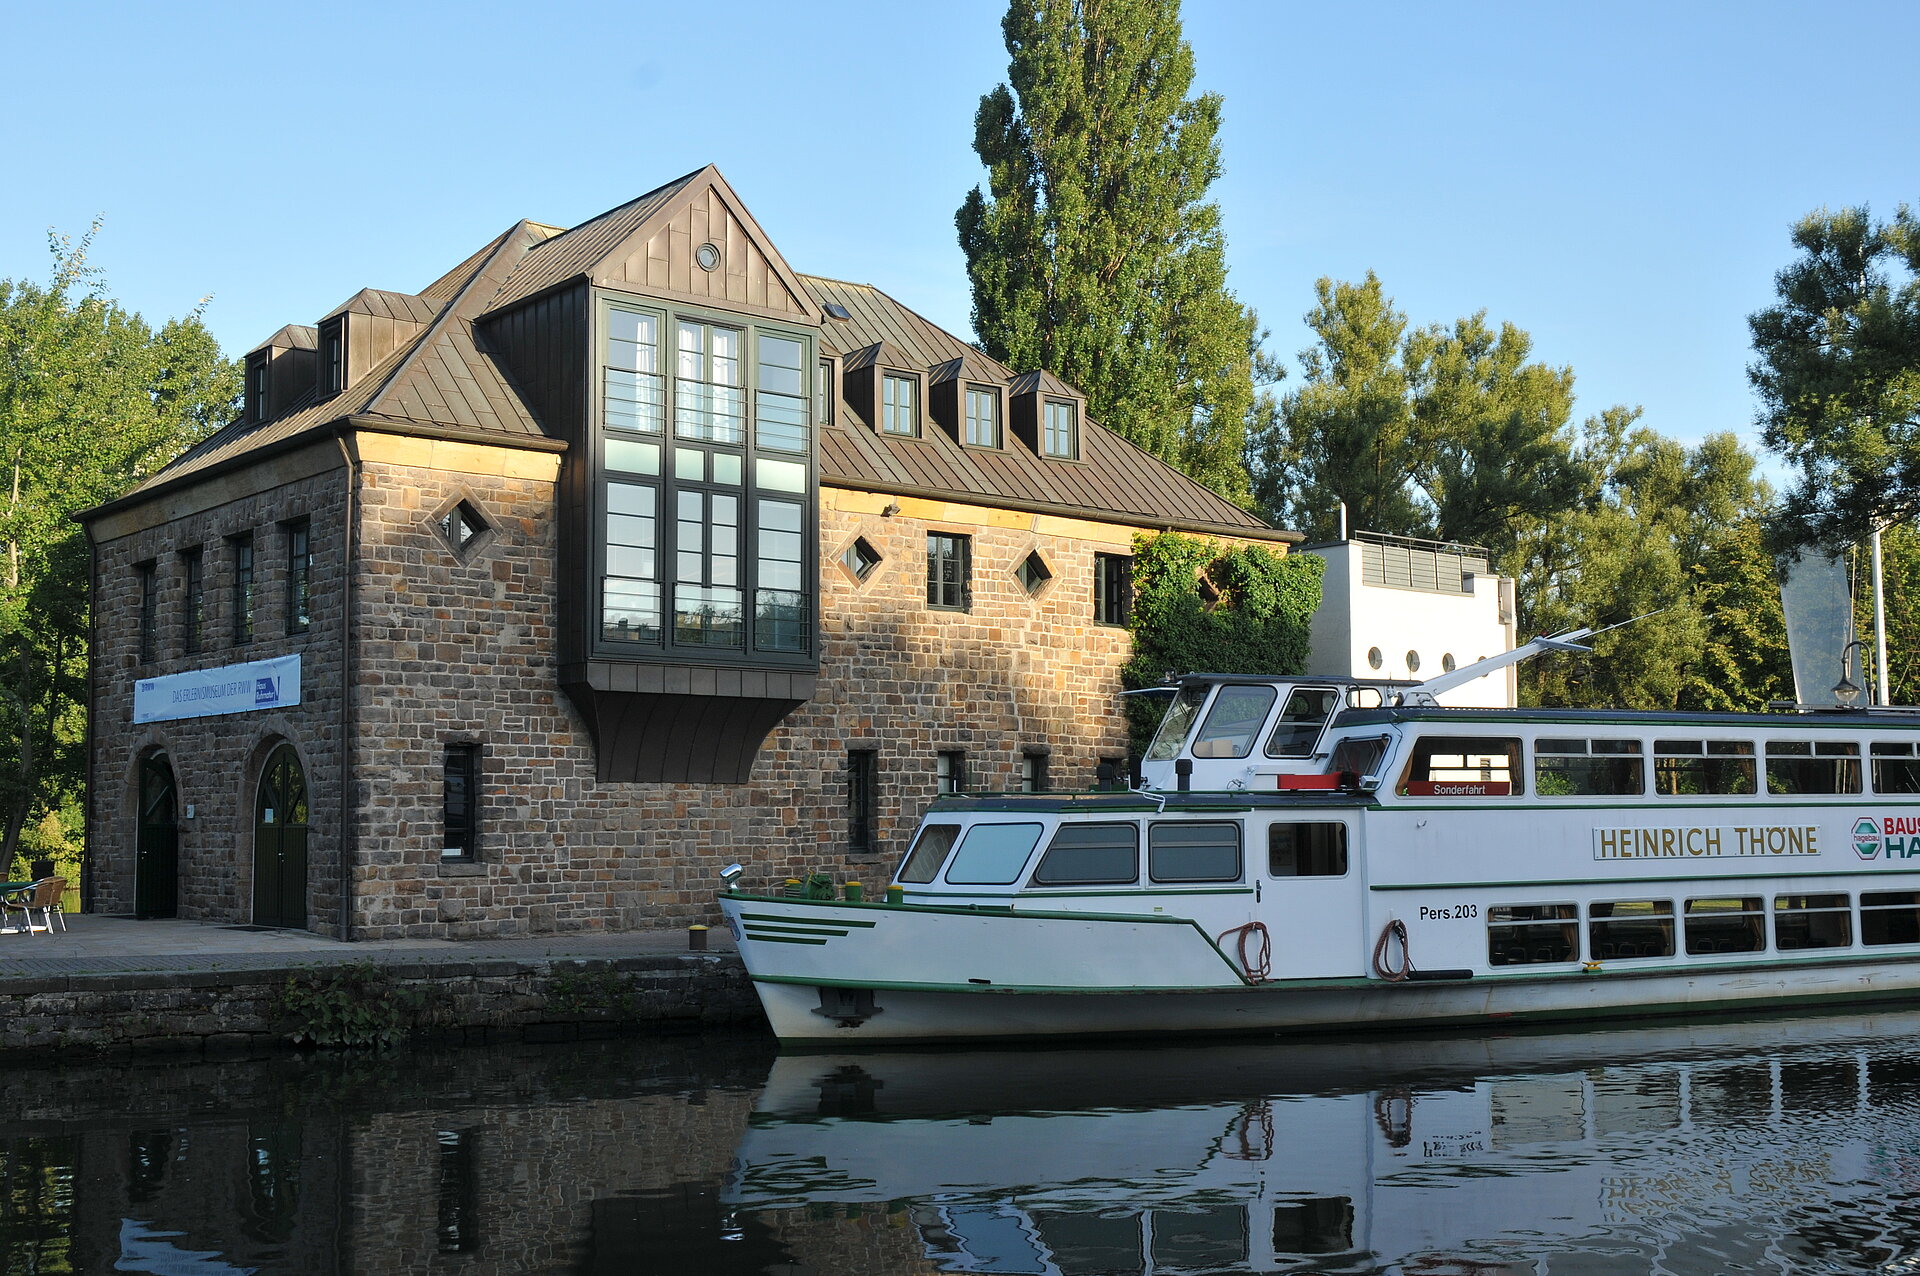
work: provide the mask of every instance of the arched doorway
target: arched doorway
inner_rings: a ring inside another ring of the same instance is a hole
[[[306,920],[309,805],[305,777],[296,752],[290,744],[282,743],[270,754],[260,780],[255,810],[254,899],[253,922],[262,926],[305,928]]]
[[[157,751],[141,760],[139,771],[139,794],[135,854],[134,913],[137,919],[176,917],[178,900],[178,827],[175,778],[167,754]]]

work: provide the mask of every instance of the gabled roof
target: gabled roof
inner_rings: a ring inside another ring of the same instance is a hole
[[[520,262],[493,299],[490,308],[506,309],[555,285],[583,275],[631,237],[712,167],[688,174],[546,240],[539,252],[531,253]]]
[[[422,324],[430,322],[444,304],[444,298],[432,298],[371,288],[365,288],[324,316],[322,322],[346,312],[362,313]]]
[[[279,329],[266,340],[253,349],[257,350],[273,348],[317,349],[318,332],[316,327],[302,325],[288,324]]]
[[[1078,398],[1085,398],[1081,392],[1045,369],[1037,369],[1015,378],[1009,391],[1015,395],[1038,393]]]

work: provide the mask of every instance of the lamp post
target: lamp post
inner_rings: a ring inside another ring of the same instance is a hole
[[[1842,671],[1840,680],[1833,686],[1832,691],[1838,706],[1845,708],[1853,708],[1863,689],[1850,679],[1850,653],[1856,648],[1864,647],[1868,644],[1864,640],[1856,639],[1846,644],[1842,649],[1841,655]]]

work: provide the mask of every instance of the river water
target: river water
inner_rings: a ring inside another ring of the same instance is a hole
[[[5,1272],[571,1273],[870,1276],[949,1272],[1096,1274],[1294,1272],[1472,1276],[1910,1271],[1920,1261],[1920,1012],[1543,1034],[1229,1044],[1175,1048],[780,1056],[759,1036],[640,1039],[420,1053],[16,1068],[0,1079],[0,1262]]]

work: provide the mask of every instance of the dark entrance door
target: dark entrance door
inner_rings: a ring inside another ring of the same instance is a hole
[[[306,927],[308,819],[309,814],[307,788],[302,769],[292,745],[282,744],[270,755],[260,783],[256,805],[253,921],[256,925],[295,928]]]
[[[171,918],[177,914],[178,882],[178,832],[175,779],[168,758],[163,752],[142,760],[139,775],[139,805],[135,853],[134,914],[138,918]]]

